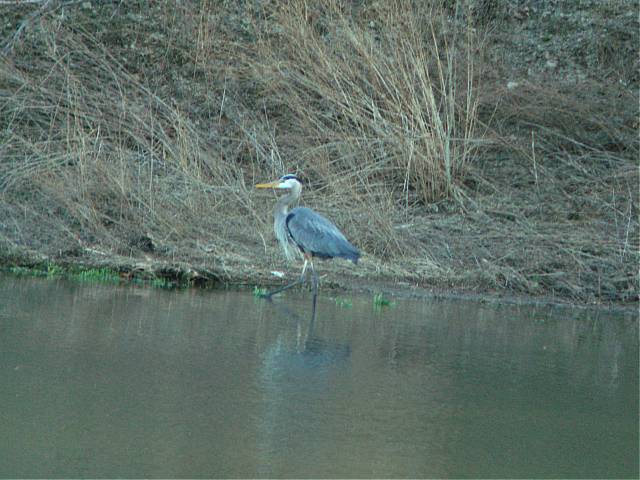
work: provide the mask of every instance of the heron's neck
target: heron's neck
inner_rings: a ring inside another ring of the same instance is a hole
[[[280,198],[277,202],[274,208],[274,215],[276,219],[281,218],[285,218],[288,212],[289,207],[293,204],[299,200],[301,192],[301,187],[297,185],[291,189],[290,192]]]
[[[286,219],[288,212],[288,208],[299,199],[301,191],[301,187],[297,184],[291,191],[279,199],[274,208],[274,229],[278,240],[284,252],[286,258],[290,260],[294,258],[289,246],[290,239],[286,227]]]

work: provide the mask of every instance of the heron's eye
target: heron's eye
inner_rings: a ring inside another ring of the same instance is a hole
[[[296,182],[302,184],[302,182],[299,178],[294,175],[290,174],[289,174],[282,176],[280,179],[281,182],[295,181]],[[292,187],[293,182],[289,182],[289,186],[290,184]]]

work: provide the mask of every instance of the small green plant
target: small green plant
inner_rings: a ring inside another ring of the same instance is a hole
[[[16,275],[23,276],[33,275],[33,270],[25,267],[15,266],[14,267],[10,267],[9,270],[12,274]]]
[[[107,268],[91,268],[91,269],[76,271],[69,271],[66,276],[70,279],[78,281],[82,283],[120,283],[121,279],[117,271]]]
[[[47,277],[54,278],[56,269],[51,267],[48,263],[47,265],[40,265],[29,267],[17,266],[13,266],[8,269],[9,272],[15,275],[20,276]]]
[[[176,284],[170,280],[166,278],[162,277],[154,277],[154,278],[150,280],[150,285],[155,288],[171,288],[175,286],[176,286]]]
[[[154,287],[152,288],[168,289],[180,286],[177,282],[175,282],[170,279],[165,277],[153,276],[134,276],[129,279],[129,282],[136,285]]]
[[[373,301],[374,307],[379,308],[391,306],[395,306],[395,303],[388,299],[384,297],[382,293],[378,293],[374,295]]]
[[[47,278],[51,278],[60,277],[65,273],[63,268],[57,265],[48,262],[47,267],[45,274]]]
[[[67,267],[58,265],[51,263],[47,263],[29,267],[15,266],[8,268],[8,271],[15,275],[23,276],[44,277],[50,279],[56,279],[61,278],[82,283],[95,283],[112,284],[129,283],[157,288],[170,288],[187,286],[187,283],[183,284],[170,278],[158,276],[123,276],[116,270],[107,267],[97,268],[75,267]]]
[[[254,296],[257,297],[262,297],[266,295],[267,291],[267,289],[263,287],[261,287],[255,286],[253,292]]]
[[[335,302],[336,306],[343,308],[351,308],[352,306],[352,301],[349,299],[339,297],[335,297]]]

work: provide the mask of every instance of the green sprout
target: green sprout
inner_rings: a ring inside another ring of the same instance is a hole
[[[349,299],[339,297],[335,297],[335,302],[336,306],[343,308],[351,308],[352,306],[352,301]]]
[[[374,307],[378,308],[394,306],[395,304],[396,303],[384,297],[382,293],[378,293],[374,295],[373,301]]]

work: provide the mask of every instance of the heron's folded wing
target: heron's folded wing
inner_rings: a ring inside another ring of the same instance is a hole
[[[306,207],[299,207],[292,210],[287,217],[286,224],[290,235],[293,240],[302,250],[323,258],[341,257],[357,261],[359,256],[359,252],[345,237],[332,222],[316,212]]]

